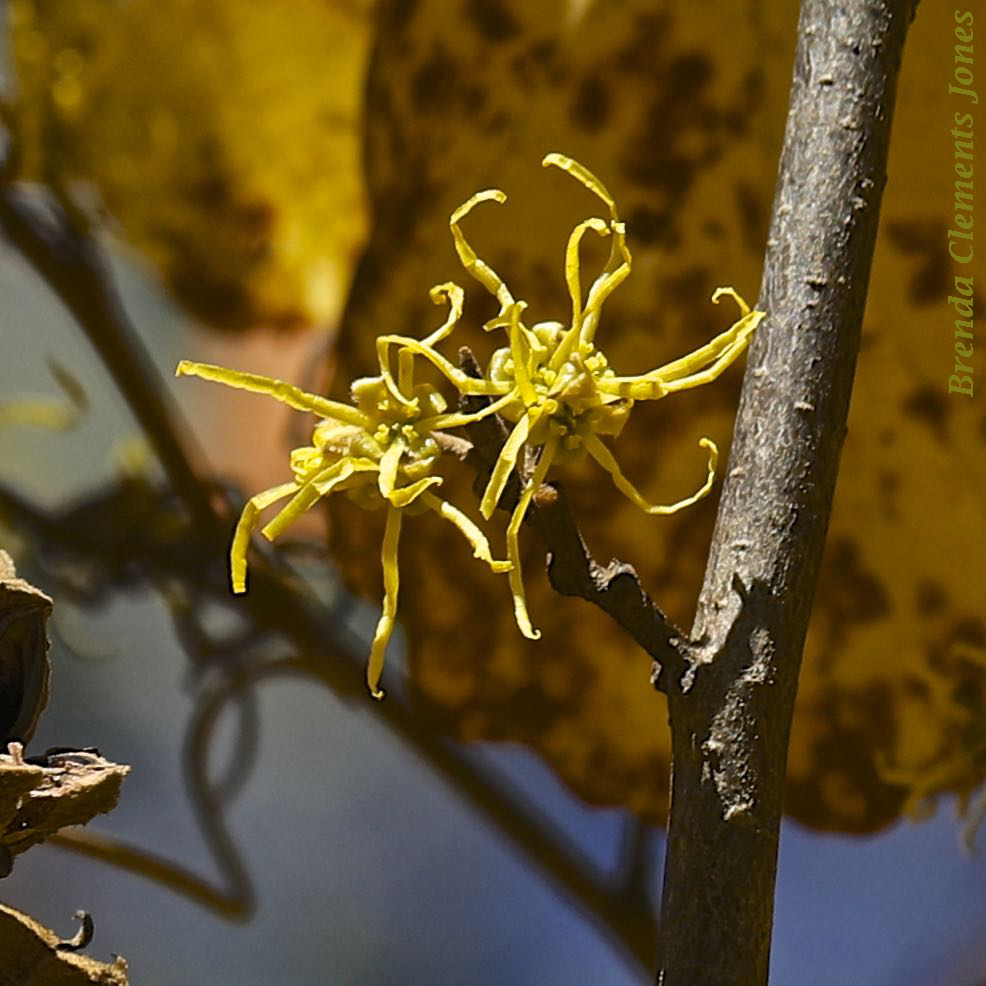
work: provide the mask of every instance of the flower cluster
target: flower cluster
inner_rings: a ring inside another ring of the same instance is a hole
[[[431,509],[455,525],[494,572],[508,572],[517,623],[525,637],[539,638],[528,616],[520,563],[519,532],[532,499],[553,464],[587,452],[610,474],[618,490],[649,514],[671,514],[697,501],[711,491],[718,455],[715,443],[704,437],[700,444],[708,450],[708,478],[698,491],[671,505],[650,505],[624,475],[602,437],[619,435],[636,400],[653,400],[713,381],[742,353],[765,313],[752,310],[732,288],[718,288],[712,300],[728,295],[737,303],[741,316],[729,329],[690,354],[644,374],[620,377],[594,344],[603,303],[631,271],[631,257],[613,199],[601,182],[580,164],[560,154],[549,154],[542,164],[557,167],[574,177],[606,205],[609,218],[592,217],[577,225],[569,237],[565,257],[565,275],[572,306],[571,323],[524,323],[525,302],[514,298],[504,281],[474,252],[461,231],[460,223],[480,202],[507,200],[497,188],[479,192],[452,214],[449,227],[462,266],[498,300],[501,309],[483,328],[506,333],[506,345],[496,350],[482,379],[467,375],[437,350],[461,318],[464,296],[462,288],[450,282],[432,288],[432,301],[450,306],[446,322],[423,339],[387,334],[376,339],[379,375],[355,381],[350,404],[328,400],[271,378],[183,360],[176,373],[194,375],[270,396],[319,417],[311,445],[291,452],[292,481],[255,495],[244,508],[231,547],[233,592],[245,592],[247,548],[261,511],[279,501],[291,498],[261,532],[271,540],[324,496],[341,491],[365,508],[386,505],[387,516],[382,554],[385,596],[369,659],[368,684],[373,697],[383,697],[379,685],[386,645],[393,631],[398,593],[397,550],[403,514]],[[443,448],[441,434],[498,413],[511,427],[481,498],[480,513],[489,520],[513,471],[520,470],[522,486],[507,529],[507,561],[494,561],[486,535],[464,513],[431,491],[443,482],[435,473]],[[452,412],[436,387],[413,381],[417,359],[428,361],[461,396],[484,396],[489,400],[480,411]],[[611,239],[610,259],[582,299],[580,243],[588,232]],[[391,356],[397,350],[395,375]]]

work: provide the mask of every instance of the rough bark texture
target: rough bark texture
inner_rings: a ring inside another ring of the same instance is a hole
[[[673,747],[672,801],[661,917],[660,986],[762,986],[767,982],[778,838],[787,747],[802,651],[828,522],[847,416],[886,167],[898,66],[917,0],[805,0],[802,6],[791,99],[759,307],[769,313],[751,346],[730,462],[685,673],[667,684]]]

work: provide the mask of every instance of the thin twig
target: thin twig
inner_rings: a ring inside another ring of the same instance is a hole
[[[624,628],[653,660],[652,682],[660,690],[666,690],[667,676],[678,677],[684,668],[684,633],[674,626],[648,595],[631,565],[614,560],[604,567],[595,561],[586,545],[560,484],[543,484],[536,493],[525,520],[541,537],[548,550],[547,571],[552,587],[561,594],[581,598],[599,607]],[[508,433],[499,416],[491,415],[469,425],[467,431],[472,444],[464,459],[476,470],[475,488],[479,494],[484,489]],[[499,503],[501,509],[512,510],[520,495],[520,482],[515,471],[509,479]],[[460,367],[471,376],[482,375],[472,352],[464,346],[459,353]],[[485,407],[490,398],[478,396],[461,398],[460,405],[465,413],[474,413]]]

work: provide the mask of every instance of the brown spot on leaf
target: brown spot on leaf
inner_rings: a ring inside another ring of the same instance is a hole
[[[576,91],[571,110],[573,122],[582,129],[593,132],[604,126],[610,114],[611,104],[610,91],[605,81],[597,74],[591,74],[583,79]]]
[[[986,625],[981,620],[971,617],[966,617],[957,621],[952,630],[952,639],[956,642],[970,645],[974,647],[986,647]]]
[[[381,21],[384,26],[384,32],[388,35],[397,37],[404,32],[420,6],[420,0],[392,0],[388,3],[386,12],[382,14]]]
[[[939,442],[945,443],[947,436],[947,423],[950,410],[948,399],[943,389],[937,385],[927,384],[912,391],[903,403],[903,409],[906,414],[921,420],[929,427]]]
[[[848,537],[831,541],[826,550],[823,578],[819,585],[817,610],[827,617],[827,649],[834,651],[845,641],[849,627],[853,624],[873,622],[887,615],[891,610],[890,600],[879,578],[862,564],[858,544]]]
[[[500,110],[489,117],[484,129],[489,134],[495,134],[503,131],[510,125],[512,118],[510,112],[506,110]]]
[[[932,617],[940,614],[945,608],[947,601],[947,594],[941,585],[933,581],[925,580],[918,583],[915,593],[915,604],[918,611],[923,617]]]
[[[617,52],[614,62],[614,68],[630,75],[648,74],[652,71],[655,60],[663,56],[663,48],[665,40],[670,34],[670,17],[663,12],[640,13],[629,33],[629,41]]]
[[[459,92],[459,67],[443,46],[436,46],[431,55],[416,71],[411,81],[411,94],[413,105],[422,113],[447,112],[452,102]]]
[[[708,268],[700,266],[687,268],[663,280],[663,288],[667,292],[669,300],[677,307],[690,308],[695,306],[696,300],[703,299],[710,291],[709,286],[711,274]]]
[[[671,63],[668,70],[667,81],[669,86],[676,95],[682,92],[697,91],[705,88],[714,76],[714,67],[712,62],[705,54],[697,52],[690,52],[675,58]]]
[[[464,93],[463,104],[468,115],[473,116],[477,114],[482,110],[486,103],[489,95],[488,91],[481,86],[477,85],[467,88]]]
[[[759,65],[754,65],[749,70],[743,81],[742,88],[747,106],[752,109],[762,104],[766,89],[766,80],[765,73]]]
[[[827,692],[812,720],[811,770],[805,776],[790,779],[787,784],[785,810],[799,820],[816,828],[861,834],[874,831],[888,825],[898,817],[906,795],[905,787],[888,783],[879,776],[873,756],[860,756],[860,750],[889,750],[893,746],[896,727],[893,711],[893,697],[887,685],[873,684],[857,693],[834,688]]]
[[[517,83],[524,87],[532,87],[541,85],[546,81],[559,86],[569,73],[568,64],[558,57],[558,46],[553,38],[543,38],[533,43],[525,50],[518,53],[511,61],[511,69]]]
[[[890,519],[896,519],[898,515],[896,499],[901,483],[900,475],[894,469],[880,469],[878,476],[878,490],[884,515]]]
[[[948,294],[948,261],[941,247],[941,231],[945,226],[944,220],[937,218],[906,221],[900,220],[887,222],[884,227],[891,243],[904,255],[915,259],[917,263],[908,283],[909,298],[916,305],[926,305],[938,302]]]
[[[670,215],[667,210],[659,211],[647,206],[640,206],[632,211],[629,216],[627,222],[628,231],[632,238],[646,245],[652,245],[661,241],[668,233],[670,222]]]
[[[556,86],[562,85],[570,76],[570,62],[560,57],[560,50],[556,38],[544,38],[534,43],[529,50],[529,55],[533,62],[540,66],[549,82]]]
[[[464,6],[466,18],[484,40],[490,43],[502,43],[516,36],[522,29],[503,0],[465,0]]]
[[[726,235],[726,229],[724,225],[717,220],[709,220],[703,224],[703,232],[705,236],[714,241],[721,241]]]
[[[761,191],[750,182],[744,179],[740,179],[734,182],[734,194],[744,242],[753,249],[759,249],[766,237],[769,218]]]
[[[714,64],[702,53],[690,52],[668,59],[663,45],[652,45],[650,62],[640,83],[651,95],[637,116],[638,124],[622,142],[618,159],[621,170],[629,180],[648,189],[651,202],[656,200],[666,207],[670,227],[679,211],[678,204],[688,193],[700,171],[721,156],[730,129],[727,121],[728,111],[714,104],[709,92],[709,84],[715,73]]]
[[[210,276],[189,259],[176,255],[167,278],[174,291],[188,308],[214,328],[235,330],[250,322],[251,316],[249,294],[241,281],[231,277]],[[298,317],[299,324],[303,321],[299,312]]]

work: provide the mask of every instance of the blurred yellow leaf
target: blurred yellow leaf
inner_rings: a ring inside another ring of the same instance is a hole
[[[275,4],[212,0],[44,3],[37,0],[11,0],[8,6],[16,79],[14,114],[19,138],[22,177],[66,184],[85,182],[95,189],[124,239],[151,260],[177,298],[195,314],[216,327],[239,329],[261,324],[289,328],[334,322],[366,227],[359,163],[362,93],[372,0],[296,0]]]
[[[559,150],[583,162],[608,185],[626,219],[635,272],[609,303],[600,329],[618,372],[634,372],[688,352],[720,328],[708,294],[722,282],[753,298],[759,280],[791,71],[798,4],[656,2],[574,4],[423,0],[387,6],[368,78],[366,166],[374,223],[339,340],[338,389],[373,366],[373,338],[383,330],[422,336],[435,324],[426,289],[453,276],[468,288],[462,340],[486,358],[492,348],[478,327],[497,310],[493,300],[458,268],[448,233],[447,215],[478,188],[503,187],[510,201],[468,217],[470,243],[530,304],[530,320],[566,317],[563,248],[570,227],[596,211],[593,200],[537,166],[544,153]],[[789,813],[809,825],[846,831],[868,831],[892,821],[905,805],[943,790],[965,795],[986,776],[986,638],[980,593],[986,579],[985,420],[972,401],[947,393],[952,364],[952,317],[945,305],[953,273],[945,239],[952,199],[951,142],[926,137],[952,126],[934,20],[948,20],[933,2],[922,5],[909,42],[852,417],[802,682],[789,763]],[[518,635],[504,590],[439,524],[424,521],[402,543],[402,615],[408,631],[413,698],[446,730],[467,740],[516,740],[537,749],[582,798],[664,820],[669,749],[663,702],[648,686],[649,663],[622,632],[589,606],[554,595],[543,574],[543,548],[525,537],[530,609],[544,636],[535,644]],[[679,623],[689,627],[715,515],[713,497],[675,518],[645,520],[592,473],[573,468],[566,482],[588,541],[601,561],[612,554],[633,564],[656,600]],[[728,443],[741,376],[736,368],[713,386],[637,412],[617,446],[627,473],[649,497],[674,497],[695,486],[705,465],[695,447],[701,434]],[[335,551],[352,585],[376,596],[374,518],[350,516],[342,503],[333,505]],[[463,491],[473,480],[464,470],[454,479]]]
[[[18,86],[15,112],[25,177],[93,184],[126,238],[149,257],[182,302],[217,325],[293,325],[333,321],[364,233],[363,180],[374,224],[350,294],[338,347],[338,390],[374,368],[373,339],[384,331],[422,336],[437,323],[427,289],[452,277],[468,288],[462,339],[487,358],[493,342],[478,329],[497,306],[458,266],[446,225],[450,211],[479,188],[501,186],[511,198],[468,217],[469,241],[530,305],[531,321],[566,317],[563,247],[573,225],[598,211],[591,196],[538,166],[550,150],[574,156],[606,182],[627,222],[635,272],[610,300],[601,328],[613,366],[627,374],[687,353],[724,326],[708,295],[725,282],[753,300],[759,278],[787,100],[797,20],[797,2],[688,5],[682,1],[385,0],[363,89],[371,0],[292,0],[285,6],[229,1],[8,3]],[[953,197],[953,103],[940,81],[941,25],[951,20],[942,0],[925,0],[908,42],[850,427],[802,679],[789,761],[788,812],[808,825],[868,832],[941,791],[965,797],[986,777],[986,639],[981,586],[986,583],[986,417],[973,399],[948,394],[954,313],[946,303],[957,268],[946,252]],[[543,574],[543,549],[524,532],[529,605],[545,637],[534,645],[518,635],[505,590],[435,518],[424,517],[403,539],[401,612],[408,631],[412,694],[443,728],[462,738],[521,741],[539,751],[582,798],[664,819],[668,747],[663,700],[648,687],[649,662],[601,613],[552,593]],[[631,562],[658,603],[686,630],[690,624],[715,514],[714,496],[675,518],[643,519],[588,468],[573,466],[565,479],[593,552]],[[652,499],[675,499],[702,479],[701,435],[727,445],[742,375],[734,367],[715,385],[637,411],[617,447],[628,477]],[[352,585],[378,599],[380,518],[333,504],[335,551]],[[448,495],[462,503],[473,478],[464,469],[448,480]]]

